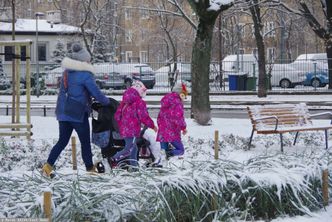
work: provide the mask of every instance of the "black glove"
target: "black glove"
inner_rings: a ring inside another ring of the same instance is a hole
[[[102,104],[98,102],[94,102],[91,104],[91,108],[96,111],[102,107]]]

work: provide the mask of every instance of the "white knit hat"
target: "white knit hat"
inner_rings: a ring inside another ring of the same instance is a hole
[[[181,93],[185,95],[186,97],[188,94],[188,92],[185,84],[181,83],[178,83],[173,87],[172,92],[177,92],[175,93],[181,94]]]
[[[89,62],[91,61],[91,57],[87,50],[82,47],[80,43],[74,43],[72,46],[72,52],[70,58],[76,60],[85,62]]]
[[[146,96],[146,93],[147,89],[144,84],[140,81],[139,80],[135,80],[132,85],[132,89],[133,87],[136,91],[137,89],[137,91],[142,98]]]

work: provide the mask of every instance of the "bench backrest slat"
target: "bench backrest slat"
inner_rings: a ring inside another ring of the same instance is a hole
[[[267,105],[259,105],[247,107],[248,113],[252,124],[255,130],[259,131],[262,130],[270,130],[274,128],[276,123],[275,118],[271,118],[260,120],[258,119],[269,117],[278,117],[278,128],[288,127],[293,126],[303,126],[312,125],[308,108],[303,102],[299,104],[289,104]]]

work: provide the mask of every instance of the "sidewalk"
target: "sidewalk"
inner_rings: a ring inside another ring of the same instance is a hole
[[[301,95],[290,94],[286,95],[270,95],[264,98],[258,98],[257,95],[211,95],[210,100],[211,108],[214,109],[232,109],[237,108],[242,109],[249,105],[264,104],[296,103],[305,103],[312,109],[332,109],[332,95],[321,94],[317,95]],[[31,106],[41,106],[46,105],[49,107],[55,106],[57,98],[56,94],[51,96],[41,96],[38,98],[35,96],[31,96]],[[147,103],[150,108],[156,108],[160,107],[160,101],[164,95],[147,95],[144,99]],[[12,96],[0,96],[0,107],[4,107],[7,105],[11,106]],[[184,103],[186,108],[190,108],[191,96],[190,95]],[[21,104],[24,108],[26,104],[26,97],[21,95]],[[122,99],[122,95],[111,95],[111,97],[119,101]]]

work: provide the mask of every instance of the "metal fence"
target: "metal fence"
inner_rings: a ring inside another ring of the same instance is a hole
[[[162,93],[170,91],[172,83],[176,82],[184,82],[189,89],[191,86],[191,63],[180,62],[176,64],[155,63],[139,64],[114,64],[110,63],[94,64],[96,72],[96,82],[102,89],[111,93],[125,89],[133,79],[141,79],[148,87],[150,92]],[[328,89],[328,69],[327,60],[307,60],[297,60],[291,63],[266,63],[267,81],[267,89],[273,91],[323,91]],[[258,63],[254,62],[234,60],[236,61],[224,61],[220,63],[214,62],[210,64],[209,82],[210,92],[237,91],[257,91]],[[62,73],[62,68],[55,68],[57,64],[39,64],[40,70],[39,77],[41,90],[45,92],[54,90],[57,91]],[[11,71],[11,64],[3,64],[3,75],[0,82],[0,91],[9,90],[4,85],[6,81],[2,80],[7,78],[7,84],[10,83]],[[35,87],[37,79],[35,64],[31,64],[32,76],[32,87]],[[23,88],[25,79],[25,73],[21,73],[21,82]],[[23,63],[20,71],[24,72],[25,68]]]

